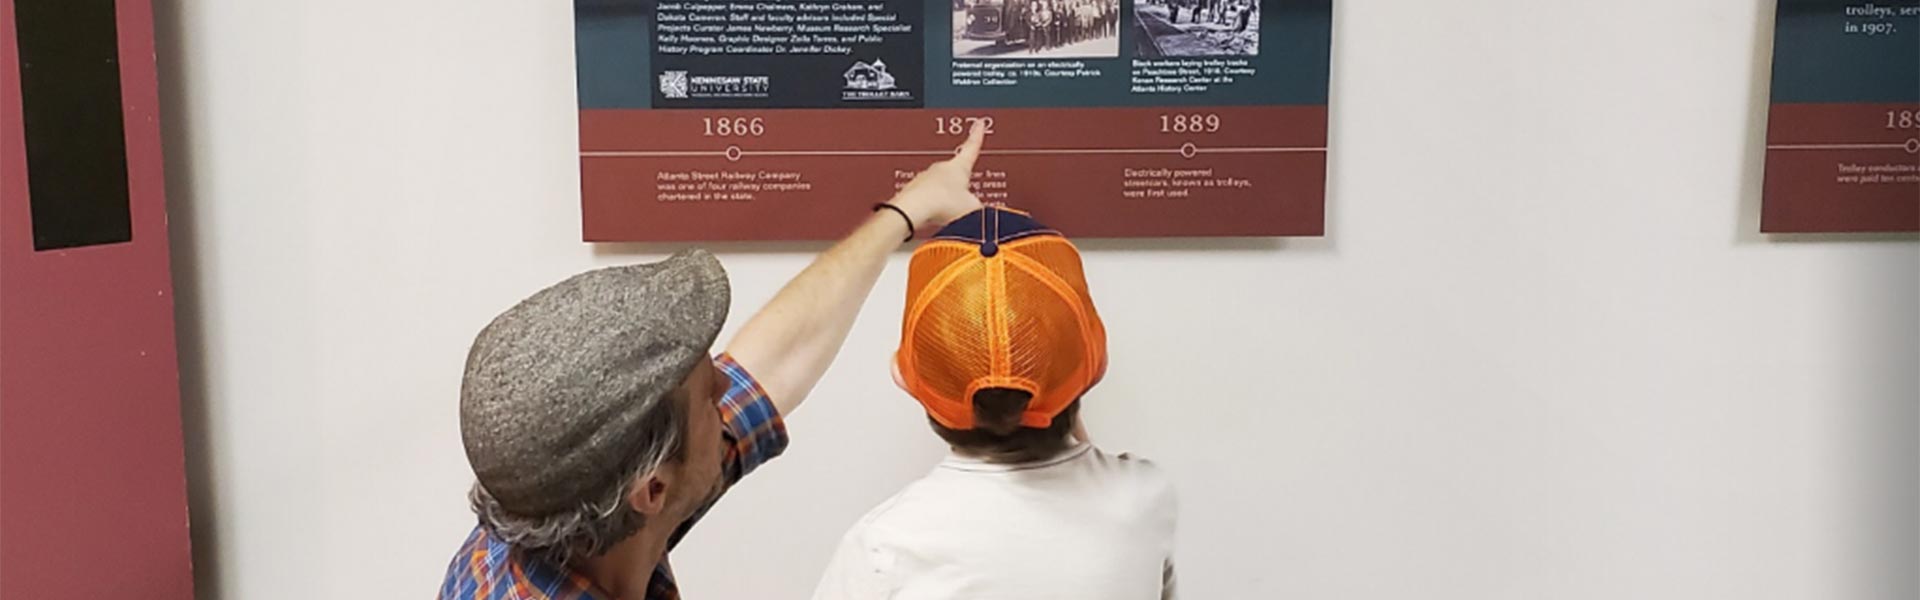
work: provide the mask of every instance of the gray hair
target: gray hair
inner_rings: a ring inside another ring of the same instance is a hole
[[[627,500],[634,486],[666,464],[682,458],[684,447],[683,432],[687,422],[680,391],[663,397],[662,408],[644,416],[637,425],[648,434],[620,478],[602,486],[603,492],[583,499],[573,508],[545,515],[529,516],[509,512],[477,481],[469,493],[470,503],[480,522],[493,536],[532,558],[563,566],[603,554],[641,529],[645,522],[644,516],[631,507]]]

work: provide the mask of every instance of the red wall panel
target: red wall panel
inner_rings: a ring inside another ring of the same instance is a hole
[[[193,597],[157,94],[151,4],[138,0],[120,0],[116,15],[133,236],[132,242],[35,252],[27,180],[14,0],[0,0],[0,598],[128,598],[186,600]]]

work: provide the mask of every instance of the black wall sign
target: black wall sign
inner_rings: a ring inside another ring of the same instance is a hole
[[[14,5],[34,249],[49,250],[131,241],[132,234],[129,187],[114,0],[16,0]]]

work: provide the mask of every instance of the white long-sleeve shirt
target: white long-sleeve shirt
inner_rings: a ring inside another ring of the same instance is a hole
[[[815,591],[814,600],[1159,600],[1173,597],[1172,553],[1177,506],[1173,486],[1163,471],[1142,458],[1104,453],[1090,444],[1080,444],[1058,457],[1028,464],[996,464],[956,455],[949,456],[932,471],[868,513],[847,532]]]

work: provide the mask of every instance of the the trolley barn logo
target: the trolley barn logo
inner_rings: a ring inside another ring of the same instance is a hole
[[[881,59],[872,62],[856,61],[844,74],[845,84],[843,92],[843,100],[908,100],[913,97],[910,91],[898,89],[895,77],[888,71],[887,66]]]

